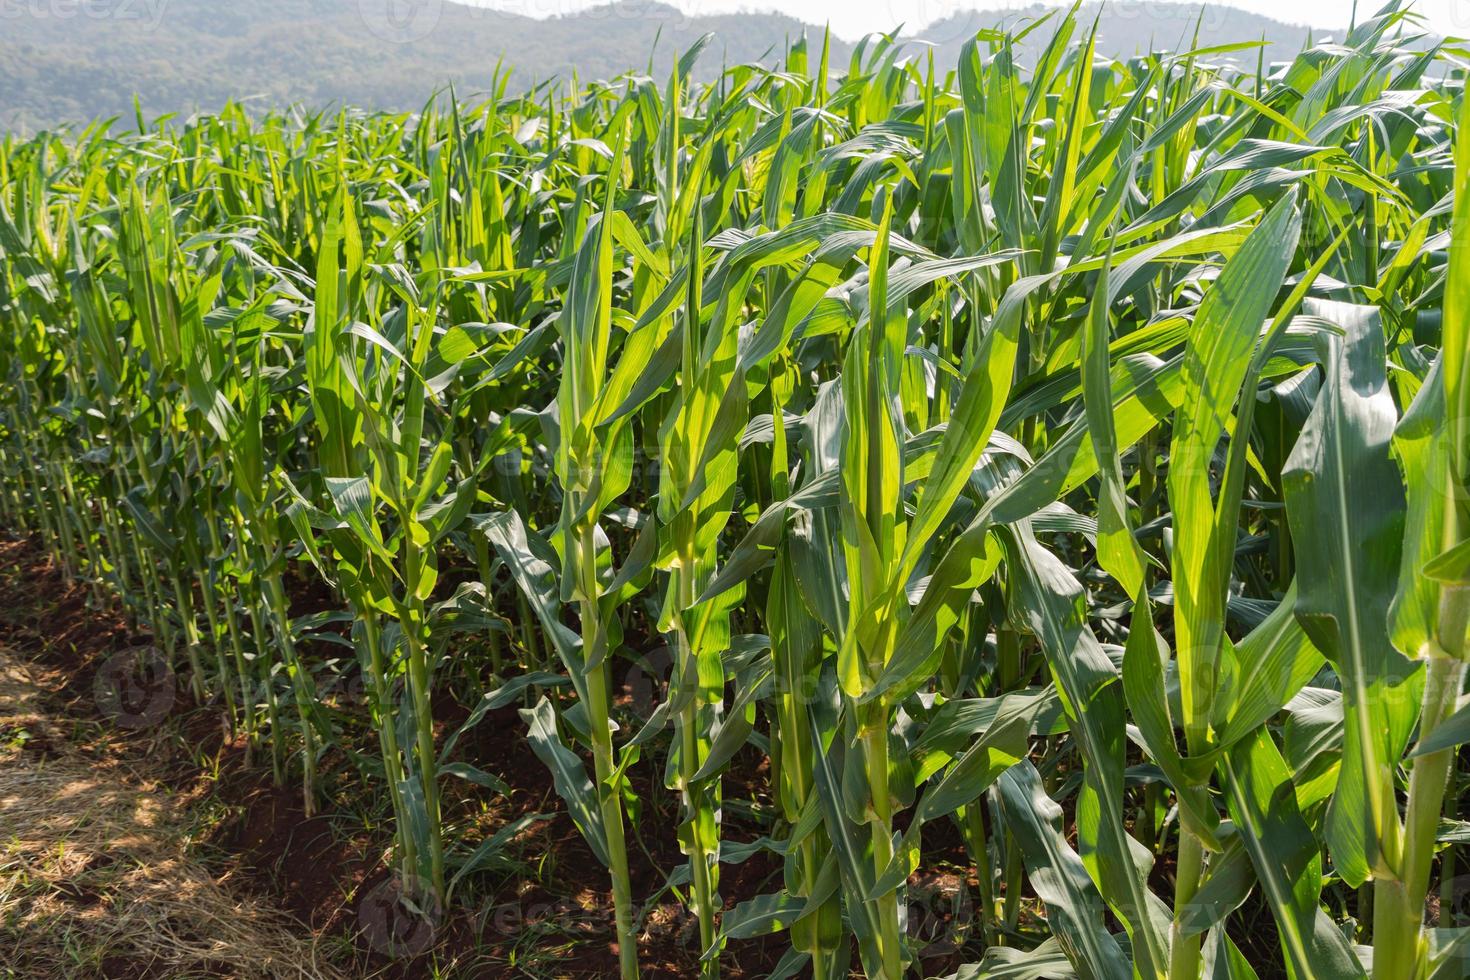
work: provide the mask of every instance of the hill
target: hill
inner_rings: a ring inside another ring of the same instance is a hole
[[[83,3],[64,17],[18,5],[0,30],[0,127],[24,129],[99,116],[131,116],[135,91],[147,115],[214,107],[230,98],[251,97],[274,106],[297,102],[315,106],[345,102],[377,108],[414,108],[446,82],[468,94],[489,85],[499,59],[513,65],[519,87],[555,76],[605,77],[648,64],[652,52],[660,65],[710,30],[718,37],[706,55],[710,65],[759,59],[801,33],[805,25],[782,15],[687,17],[661,4],[625,2],[547,21],[435,0],[262,0],[240,5],[209,0],[114,0],[111,17],[88,14]]]
[[[1249,41],[1266,41],[1266,60],[1289,60],[1310,38],[1333,32],[1303,25],[1291,24],[1228,6],[1149,2],[1101,3],[1086,3],[1078,10],[1078,31],[1098,20],[1099,51],[1119,60],[1143,52],[1166,50],[1178,52]],[[979,11],[957,14],[927,26],[919,36],[936,46],[936,61],[952,65],[962,44],[982,29],[1018,25],[1059,11],[1038,3],[1025,8],[1003,12]],[[1052,32],[1043,27],[1021,41],[1022,52],[1033,52],[1048,41]],[[1254,67],[1257,57],[1255,49],[1229,55],[1235,60]]]
[[[513,84],[521,89],[554,76],[606,77],[644,66],[663,73],[673,56],[709,31],[716,35],[698,70],[706,78],[726,64],[777,58],[787,42],[804,32],[820,36],[820,30],[777,12],[692,17],[661,3],[631,0],[545,20],[438,0],[256,0],[248,5],[214,0],[109,0],[103,3],[16,4],[6,11],[0,38],[0,128],[24,131],[97,117],[132,117],[135,92],[146,115],[215,108],[229,98],[250,98],[263,105],[350,103],[374,108],[407,109],[419,106],[435,88],[450,83],[467,95],[489,86],[499,61],[514,67]],[[1111,3],[1101,13],[1102,51],[1119,56],[1192,36],[1198,8],[1154,3]],[[1202,44],[1264,37],[1286,48],[1300,47],[1307,30],[1220,6],[1204,12],[1199,36]],[[1043,14],[1040,6],[1025,11],[964,13],[932,25],[914,37],[935,44],[940,64],[952,64],[961,43],[979,29]],[[833,66],[844,64],[852,45],[834,38]],[[1084,7],[1084,23],[1097,13]]]

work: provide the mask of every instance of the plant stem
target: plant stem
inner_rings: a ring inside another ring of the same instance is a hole
[[[709,856],[704,846],[702,825],[709,809],[705,787],[696,783],[694,778],[702,764],[699,741],[701,700],[698,665],[682,623],[675,633],[680,686],[687,685],[678,723],[680,742],[680,787],[689,828],[688,845],[696,912],[699,922],[702,954],[714,944],[716,937],[714,918],[713,884]],[[677,584],[680,611],[690,610],[696,604],[693,590],[694,558],[687,553],[678,574]],[[707,977],[719,976],[718,956],[701,961],[701,975]]]
[[[444,897],[444,866],[438,786],[437,759],[434,743],[428,660],[423,641],[424,603],[417,595],[422,557],[411,535],[406,535],[404,558],[405,607],[407,612],[402,625],[407,655],[409,689],[414,708],[417,765],[427,817],[427,841],[432,892],[441,903]]]
[[[1180,912],[1188,908],[1197,893],[1204,868],[1204,849],[1202,843],[1188,829],[1180,826],[1174,904],[1175,916],[1171,929],[1169,980],[1198,980],[1201,967],[1200,936],[1184,936],[1181,931]]]
[[[308,688],[309,680],[299,660],[291,633],[289,616],[283,587],[278,573],[272,572],[266,576],[266,587],[273,624],[278,632],[278,637],[296,701],[303,744],[303,805],[305,815],[310,816],[315,812],[315,790],[316,750],[312,716],[313,697]]]
[[[1423,916],[1439,820],[1454,749],[1448,748],[1417,757],[1411,773],[1400,878],[1381,881],[1375,891],[1373,980],[1412,980],[1422,974],[1427,948]],[[1454,711],[1465,674],[1465,632],[1470,613],[1470,589],[1446,586],[1441,593],[1438,641],[1427,660],[1418,740],[1422,743]]]
[[[191,592],[186,590],[176,562],[170,561],[171,584],[184,631],[184,644],[191,671],[191,689],[196,703],[203,704],[206,699],[206,691],[204,683],[202,666],[199,657],[199,640]]]
[[[609,857],[621,977],[625,980],[634,980],[639,974],[636,937],[633,926],[631,881],[628,866],[620,788],[610,783],[615,770],[609,714],[610,666],[605,657],[605,640],[595,597],[597,587],[595,537],[591,524],[583,526],[579,539],[581,585],[584,597],[580,604],[584,651],[590,661],[600,661],[586,675],[588,721],[593,747],[596,788]]]
[[[397,713],[393,708],[392,695],[382,651],[381,630],[376,611],[369,606],[360,613],[364,629],[364,642],[368,648],[368,667],[377,708],[377,724],[386,780],[389,784],[389,794],[395,817],[395,829],[400,851],[400,872],[405,878],[410,870],[417,867],[417,842],[408,829],[406,809],[402,800],[403,767],[397,732]]]
[[[869,793],[873,814],[870,820],[873,858],[873,867],[877,870],[886,869],[893,859],[892,827],[892,809],[888,783],[889,754],[888,749],[888,710],[885,700],[879,697],[864,707],[861,736],[866,765]],[[874,904],[880,927],[878,938],[883,980],[902,980],[902,966],[897,891],[889,891],[878,898]]]

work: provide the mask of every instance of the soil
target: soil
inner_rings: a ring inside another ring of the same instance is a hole
[[[172,789],[208,801],[216,816],[196,845],[222,877],[296,918],[305,932],[330,944],[339,966],[352,975],[392,978],[533,976],[616,977],[617,954],[606,874],[565,813],[527,739],[514,706],[495,711],[463,736],[454,755],[501,778],[511,790],[506,798],[474,786],[444,799],[446,827],[474,842],[524,815],[544,813],[515,843],[515,864],[466,876],[436,929],[396,914],[395,879],[385,862],[392,844],[389,822],[369,805],[374,824],[364,831],[362,795],[371,796],[351,759],[330,750],[319,763],[326,802],[308,818],[295,784],[275,785],[268,759],[248,759],[245,738],[230,735],[220,710],[192,703],[184,686],[159,722],[134,731],[114,727],[95,696],[98,674],[116,654],[147,648],[153,637],[132,628],[117,607],[97,605],[87,587],[68,583],[35,541],[0,538],[0,577],[12,596],[0,611],[0,643],[48,671],[48,699],[54,711],[87,727],[100,752],[160,764]],[[633,768],[631,780],[645,807],[628,840],[634,894],[646,898],[661,892],[667,872],[684,861],[667,829],[677,825],[677,799],[659,784],[663,765],[646,763]],[[647,909],[638,953],[644,977],[673,980],[698,974],[697,922],[666,892]],[[781,860],[762,851],[739,865],[722,865],[719,887],[726,906],[780,887]],[[722,973],[733,978],[768,976],[788,947],[785,935],[732,943],[721,956]],[[750,750],[739,756],[727,781],[726,797],[771,805],[765,794],[765,760]],[[331,596],[304,576],[292,579],[293,614],[333,609]],[[728,841],[751,840],[763,830],[731,806],[723,821]],[[435,707],[441,732],[456,730],[469,711],[446,693]],[[344,743],[366,734],[363,718],[343,718]],[[104,976],[131,977],[126,961],[104,964]],[[341,658],[343,651],[318,642],[316,652]],[[27,751],[48,752],[45,740],[32,739]]]
[[[185,779],[156,736],[124,734],[101,718],[98,699],[84,695],[100,665],[81,637],[115,641],[125,653],[137,638],[100,619],[95,630],[81,628],[79,606],[37,564],[0,565],[0,580],[8,600],[0,615],[0,828],[0,977],[141,978],[219,977],[332,980],[343,973],[320,955],[317,939],[266,897],[242,888],[193,844],[208,800],[202,772]],[[0,545],[4,559],[25,559],[10,543]]]

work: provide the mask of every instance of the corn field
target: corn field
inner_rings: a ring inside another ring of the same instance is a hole
[[[151,633],[198,703],[210,705],[311,808],[322,805],[321,767],[344,754],[382,798],[405,902],[440,915],[524,826],[468,839],[449,804],[504,793],[496,761],[457,751],[491,710],[514,704],[550,786],[606,874],[622,977],[636,977],[648,895],[633,890],[629,852],[647,837],[674,840],[683,863],[661,869],[691,921],[692,960],[710,978],[737,944],[781,932],[789,946],[773,976],[927,976],[908,918],[910,884],[945,837],[962,840],[973,907],[957,977],[1450,979],[1470,975],[1470,925],[1451,916],[1464,884],[1465,679],[1470,593],[1470,144],[1464,50],[1425,38],[1394,4],[1346,35],[1270,65],[1250,45],[1105,59],[1092,27],[1063,12],[1029,28],[1053,35],[1031,64],[1013,58],[1014,34],[981,33],[952,70],[877,34],[836,66],[820,38],[696,84],[697,46],[668,72],[513,91],[506,73],[473,101],[440,92],[417,113],[223,111],[4,139],[0,159],[0,521],[45,543],[67,575]],[[722,892],[722,869],[764,850],[783,871],[768,894]],[[632,787],[639,771],[677,800],[677,820],[657,822]],[[329,591],[335,612],[292,616],[301,581]],[[1230,922],[1245,908],[1276,952],[1249,954]],[[325,693],[346,673],[364,699],[346,710]]]

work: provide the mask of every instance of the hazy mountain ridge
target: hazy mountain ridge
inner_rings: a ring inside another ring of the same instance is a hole
[[[1158,2],[1151,0],[1128,3],[1084,3],[1078,14],[1079,33],[1099,19],[1099,51],[1120,59],[1151,50],[1180,51],[1240,42],[1266,41],[1266,59],[1284,59],[1295,53],[1308,39],[1333,34],[1340,37],[1343,31],[1326,31],[1319,27],[1288,23],[1229,6]],[[957,59],[961,45],[979,30],[1003,24],[1014,26],[1058,11],[1037,2],[1026,8],[1002,12],[974,11],[957,14],[931,24],[919,35],[937,46],[937,57],[947,64]],[[1034,49],[1045,44],[1052,34],[1044,27],[1025,38],[1021,47]],[[1254,51],[1236,56],[1245,62],[1255,64]]]
[[[24,130],[107,115],[131,118],[135,91],[147,115],[210,109],[230,98],[252,97],[265,104],[350,104],[396,109],[417,108],[435,88],[451,82],[465,95],[488,86],[498,60],[514,70],[512,86],[522,88],[554,76],[608,77],[629,69],[665,71],[672,57],[709,31],[716,36],[700,61],[699,74],[708,78],[726,64],[780,57],[785,44],[805,31],[817,42],[822,29],[777,12],[691,16],[663,4],[632,0],[545,20],[438,0],[257,0],[247,6],[213,0],[113,0],[110,6],[79,7],[17,5],[0,18],[0,128]],[[1172,48],[1191,36],[1199,19],[1201,45],[1262,38],[1294,50],[1305,40],[1308,30],[1232,9],[1165,5],[1146,1],[1105,5],[1100,18],[1101,51],[1123,57],[1153,45]],[[933,43],[940,66],[952,65],[962,43],[979,29],[1047,14],[1040,5],[1024,11],[964,13],[933,24],[912,39]],[[845,65],[853,45],[833,38],[833,67]],[[1082,24],[1096,16],[1095,3],[1083,7]]]

